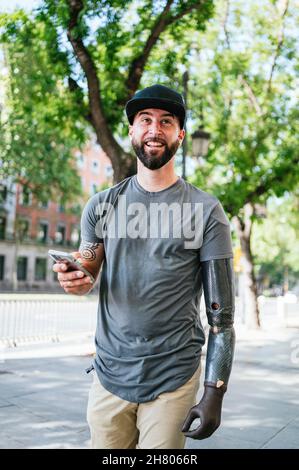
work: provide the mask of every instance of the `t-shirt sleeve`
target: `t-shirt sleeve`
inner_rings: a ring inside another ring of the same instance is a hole
[[[103,238],[99,237],[99,231],[97,228],[100,217],[97,213],[98,199],[97,194],[89,200],[84,208],[81,218],[81,242],[98,243],[103,243]]]
[[[200,252],[200,261],[207,261],[213,259],[220,259],[233,257],[230,225],[222,206],[218,200],[211,212],[206,225],[203,236],[203,243]]]

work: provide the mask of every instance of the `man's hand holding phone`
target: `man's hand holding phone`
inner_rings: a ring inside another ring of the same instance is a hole
[[[91,277],[87,275],[79,269],[70,271],[69,268],[68,263],[62,262],[56,262],[53,266],[53,271],[58,273],[58,280],[60,284],[64,291],[70,294],[79,295],[83,295],[88,293],[92,288],[94,282]],[[80,262],[82,262],[80,252],[72,252],[71,254],[74,258]]]

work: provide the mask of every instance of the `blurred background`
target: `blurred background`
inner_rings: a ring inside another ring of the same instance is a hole
[[[68,340],[71,354],[76,341],[86,344],[85,353],[93,353],[92,337],[96,320],[97,287],[89,297],[75,298],[63,294],[47,254],[48,248],[76,252],[80,238],[80,215],[89,197],[135,173],[136,158],[131,151],[124,105],[139,88],[158,83],[175,88],[184,95],[187,107],[186,138],[176,157],[177,173],[194,185],[217,196],[229,217],[233,236],[236,283],[236,320],[241,346],[245,344],[243,363],[250,348],[274,359],[277,342],[282,341],[280,360],[293,369],[299,362],[298,344],[299,312],[299,246],[297,240],[299,231],[298,138],[298,3],[294,0],[204,0],[135,0],[131,1],[87,0],[1,0],[0,5],[0,342],[5,373],[15,369],[8,361],[29,348],[39,357],[38,345],[52,345]],[[275,432],[287,424],[279,422],[274,425]],[[261,351],[263,344],[273,349]],[[202,320],[206,321],[202,304]]]

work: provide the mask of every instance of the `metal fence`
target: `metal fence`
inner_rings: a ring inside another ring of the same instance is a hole
[[[298,301],[294,302],[289,302],[286,298],[281,296],[269,298],[261,296],[260,295],[259,300],[260,318],[262,327],[269,328],[277,326],[286,327],[299,327],[299,305]],[[239,306],[240,317],[242,317],[242,310],[241,305]],[[244,323],[244,317],[243,320]]]
[[[79,297],[52,295],[45,296],[23,295],[8,295],[0,295],[0,344],[7,346],[15,346],[27,343],[43,341],[58,341],[65,337],[78,337],[94,335],[96,326],[97,296]],[[281,298],[264,299],[260,300],[261,324],[268,327],[280,325],[287,327],[292,326],[299,327],[299,303],[288,304]],[[237,297],[236,308],[236,321],[242,323],[246,320],[242,317],[242,302]],[[208,328],[204,305],[202,301],[201,308],[201,317],[204,328]]]
[[[25,343],[43,341],[58,341],[65,337],[73,337],[94,334],[96,325],[97,299],[90,299],[83,300],[78,298],[72,299],[57,299],[57,296],[53,296],[53,300],[40,298],[2,300],[0,296],[0,343],[9,346],[16,346]]]

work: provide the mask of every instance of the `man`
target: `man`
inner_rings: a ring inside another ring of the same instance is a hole
[[[234,310],[234,298],[231,242],[229,224],[218,200],[186,182],[174,173],[174,156],[184,137],[185,107],[182,97],[175,91],[160,85],[154,85],[136,93],[126,106],[131,142],[137,156],[137,174],[94,196],[89,200],[83,212],[81,225],[82,241],[79,252],[74,254],[96,279],[103,262],[100,285],[98,321],[96,336],[96,355],[93,366],[94,378],[89,397],[88,416],[93,448],[183,448],[186,436],[198,439],[208,438],[219,427],[223,395],[226,390],[232,364],[234,344],[233,316]],[[199,317],[199,306],[203,286],[208,320],[210,326],[205,375],[205,392],[199,403],[195,405],[199,382],[201,349],[204,342],[204,333]],[[85,294],[92,288],[89,278],[80,272],[66,273],[64,265],[54,264],[62,288],[68,293]],[[193,420],[199,417],[201,424],[194,430],[189,430]]]

